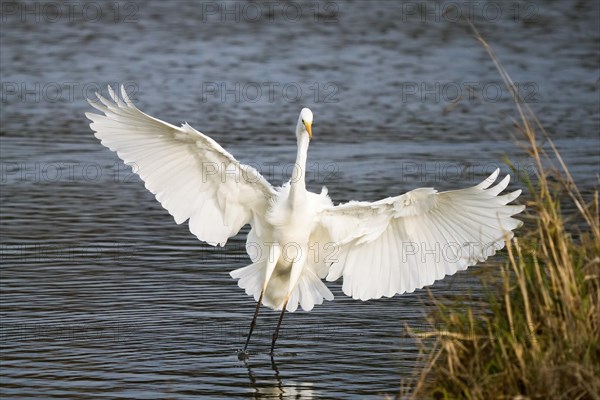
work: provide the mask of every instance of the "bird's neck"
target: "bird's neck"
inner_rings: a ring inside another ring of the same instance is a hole
[[[309,139],[307,135],[301,135],[298,140],[298,148],[296,161],[291,179],[290,197],[290,201],[292,208],[296,208],[304,203],[307,195],[305,182],[307,154]]]

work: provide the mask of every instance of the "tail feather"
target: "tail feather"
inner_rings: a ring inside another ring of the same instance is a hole
[[[258,301],[262,288],[266,266],[265,263],[257,262],[230,272],[230,274],[234,279],[238,279],[238,287],[245,289],[246,294],[254,297],[255,301]]]
[[[287,311],[292,312],[296,311],[299,305],[306,311],[310,311],[315,305],[323,303],[323,300],[333,300],[333,295],[331,292],[309,265],[303,271],[296,286],[292,291],[286,309]],[[260,261],[230,272],[231,277],[238,280],[238,287],[245,289],[246,294],[254,297],[255,301],[258,301],[263,284],[266,271],[266,262]],[[280,310],[286,294],[289,274],[273,274],[270,281],[263,299],[262,304],[275,310]]]
[[[300,302],[303,310],[310,311],[315,305],[322,304],[324,300],[332,301],[334,297],[332,293],[312,269],[307,267],[303,272],[299,280],[298,286],[300,294]]]

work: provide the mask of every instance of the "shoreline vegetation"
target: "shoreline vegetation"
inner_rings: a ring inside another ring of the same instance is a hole
[[[423,367],[415,372],[412,382],[402,386],[397,398],[423,399],[600,399],[600,233],[598,188],[584,198],[549,135],[528,105],[521,100],[513,82],[491,48],[471,22],[467,21],[475,35],[492,60],[513,97],[519,117],[515,127],[524,140],[525,148],[536,165],[536,176],[532,181],[526,176],[520,177],[528,188],[524,225],[506,245],[507,260],[502,267],[500,276],[483,278],[488,298],[483,302],[468,302],[446,305],[434,298],[434,309],[428,320],[435,329],[426,333],[411,332],[420,345]],[[565,205],[576,210],[566,215],[563,209]]]

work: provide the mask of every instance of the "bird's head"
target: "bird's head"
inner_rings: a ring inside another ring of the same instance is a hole
[[[309,139],[312,139],[312,129],[313,115],[310,109],[304,107],[301,111],[298,122],[296,132],[297,137],[299,138],[303,135],[308,135]]]

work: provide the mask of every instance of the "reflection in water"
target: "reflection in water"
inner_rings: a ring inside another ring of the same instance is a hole
[[[244,359],[244,364],[247,369],[249,381],[251,386],[254,390],[254,398],[261,398],[266,397],[284,399],[313,399],[319,397],[317,393],[313,389],[311,383],[298,383],[290,381],[284,382],[280,376],[280,372],[275,359],[277,355],[270,355],[270,368],[272,373],[272,377],[262,378],[258,378],[254,372],[249,359]]]

